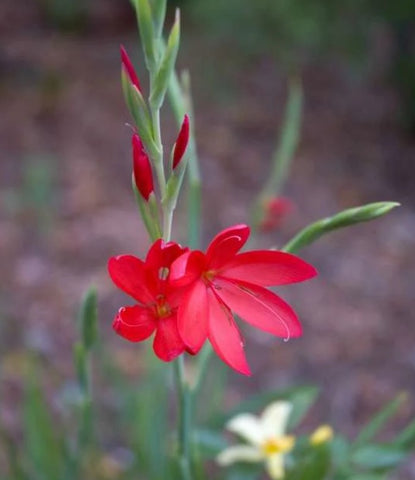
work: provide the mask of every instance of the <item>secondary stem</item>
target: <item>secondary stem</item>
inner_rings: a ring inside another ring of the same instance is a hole
[[[184,375],[184,361],[181,355],[174,363],[175,376],[178,393],[179,439],[179,463],[183,480],[192,480],[190,461],[190,437],[191,421],[192,399],[191,392],[188,385],[185,380]]]

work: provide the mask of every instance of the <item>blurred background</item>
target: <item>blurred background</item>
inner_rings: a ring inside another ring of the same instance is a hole
[[[415,395],[415,330],[414,325],[415,249],[415,3],[407,0],[255,0],[181,0],[183,33],[178,63],[191,71],[196,118],[196,128],[203,180],[203,247],[219,228],[249,220],[249,208],[267,176],[287,96],[287,80],[293,75],[302,77],[305,97],[301,143],[294,159],[292,175],[282,193],[296,205],[277,230],[259,237],[258,246],[281,245],[307,223],[348,207],[380,200],[396,200],[403,205],[382,219],[332,234],[302,252],[302,256],[317,267],[321,275],[311,283],[280,290],[296,309],[304,326],[304,337],[287,344],[250,330],[247,352],[254,374],[250,380],[233,375],[224,404],[232,404],[253,391],[306,383],[320,385],[321,394],[313,422],[331,421],[335,428],[352,435],[370,413],[403,389]],[[127,0],[3,0],[0,5],[0,290],[1,420],[8,430],[19,432],[19,405],[28,363],[35,356],[42,367],[40,378],[53,411],[61,412],[61,395],[73,376],[71,346],[77,334],[75,316],[82,295],[92,281],[98,288],[100,333],[105,349],[117,367],[136,383],[143,368],[142,348],[119,339],[110,331],[113,314],[127,299],[113,287],[106,273],[107,257],[122,253],[143,255],[149,245],[131,194],[130,129],[124,125],[129,119],[120,88],[119,43],[125,44],[146,87],[146,75],[139,47],[134,14]],[[116,393],[107,392],[106,382],[97,370],[97,388],[100,400],[110,412],[117,406]],[[171,146],[177,132],[173,118],[166,107],[165,140]],[[174,238],[185,241],[185,216],[179,212]],[[114,432],[108,426],[104,444],[111,445]],[[415,411],[412,400],[400,421]],[[178,2],[170,2],[169,20]]]

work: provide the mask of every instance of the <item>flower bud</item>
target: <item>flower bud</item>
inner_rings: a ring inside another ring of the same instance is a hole
[[[282,197],[269,197],[263,204],[263,216],[261,221],[259,225],[259,229],[264,232],[268,232],[277,228],[280,224],[285,216],[292,210],[293,206],[291,201],[286,198]]]
[[[173,171],[180,162],[186,150],[189,139],[189,118],[187,114],[185,114],[183,122],[181,128],[176,141],[173,152],[173,161],[172,165]]]
[[[121,45],[120,48],[122,67],[122,68],[126,73],[131,83],[136,86],[139,91],[141,92],[141,86],[137,75],[130,59],[123,45]]]
[[[317,446],[327,442],[331,441],[334,435],[333,428],[329,425],[322,425],[316,429],[312,434],[310,437],[310,444],[314,446]]]
[[[134,134],[132,138],[133,158],[133,168],[134,180],[137,188],[143,198],[148,201],[151,194],[154,190],[152,172],[151,165],[148,157],[144,150],[143,145],[138,135]]]

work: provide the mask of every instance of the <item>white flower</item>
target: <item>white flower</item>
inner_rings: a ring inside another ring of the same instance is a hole
[[[284,477],[284,456],[293,449],[295,442],[295,436],[285,434],[288,419],[292,409],[291,403],[284,401],[278,401],[269,405],[264,411],[260,417],[255,416],[251,414],[241,414],[236,416],[229,421],[226,426],[227,429],[245,439],[249,445],[238,445],[230,447],[222,451],[217,457],[217,461],[220,465],[225,466],[237,462],[265,462],[265,466],[269,475],[273,479],[280,479]]]

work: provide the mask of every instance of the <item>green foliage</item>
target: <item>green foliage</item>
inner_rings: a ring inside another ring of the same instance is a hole
[[[352,0],[346,3],[339,0],[334,0],[329,3],[319,0],[258,0],[254,2],[247,0],[230,0],[223,2],[216,0],[205,2],[201,0],[195,0],[186,6],[194,18],[207,34],[215,38],[218,43],[229,43],[247,54],[273,53],[289,67],[301,65],[310,54],[314,54],[330,48],[354,51],[356,42],[359,46],[364,44],[369,26],[366,16],[362,17],[361,13],[366,11],[367,1]],[[353,33],[349,25],[353,23]]]
[[[242,52],[246,55],[272,54],[289,71],[298,71],[312,59],[329,53],[336,58],[346,59],[352,66],[357,67],[362,71],[368,70],[371,65],[373,39],[380,29],[389,33],[394,47],[389,59],[390,71],[389,77],[400,92],[404,123],[410,128],[415,129],[415,54],[414,50],[415,14],[415,3],[408,0],[384,1],[366,0],[350,0],[346,2],[339,0],[248,0],[194,0],[183,3],[197,24],[198,31],[205,34],[210,42],[228,50],[227,61],[241,57],[231,52]]]
[[[159,109],[163,103],[168,86],[170,82],[170,78],[174,70],[179,47],[180,37],[180,18],[178,10],[176,13],[176,18],[168,39],[166,47],[156,73],[150,98],[150,102],[153,108]]]
[[[368,422],[363,428],[360,432],[354,443],[355,448],[365,444],[372,440],[373,438],[379,431],[397,412],[407,398],[407,394],[400,394],[394,399],[389,403]]]
[[[287,252],[294,253],[315,241],[325,234],[340,228],[348,227],[354,224],[363,222],[370,221],[386,214],[399,205],[399,203],[393,202],[377,202],[358,207],[347,209],[336,214],[313,223],[302,230],[291,240],[284,246],[282,250]]]
[[[37,0],[43,10],[46,17],[51,24],[56,28],[64,32],[68,31],[73,32],[78,32],[84,29],[87,17],[87,5],[90,0]]]
[[[32,155],[21,158],[21,181],[17,188],[6,189],[2,191],[0,200],[10,215],[21,217],[25,217],[25,225],[35,228],[41,235],[49,232],[53,224],[58,198],[56,186],[56,158],[46,155]]]
[[[90,350],[95,342],[96,341],[98,332],[97,327],[98,312],[97,311],[97,296],[95,288],[90,288],[84,297],[81,308],[80,315],[80,321],[81,339],[84,346],[86,350]]]
[[[56,423],[52,417],[39,386],[33,378],[28,381],[26,389],[23,406],[22,424],[23,429],[25,460],[31,478],[35,480],[57,480],[61,479],[63,474],[64,458],[63,440],[61,436],[62,432],[56,429]]]

